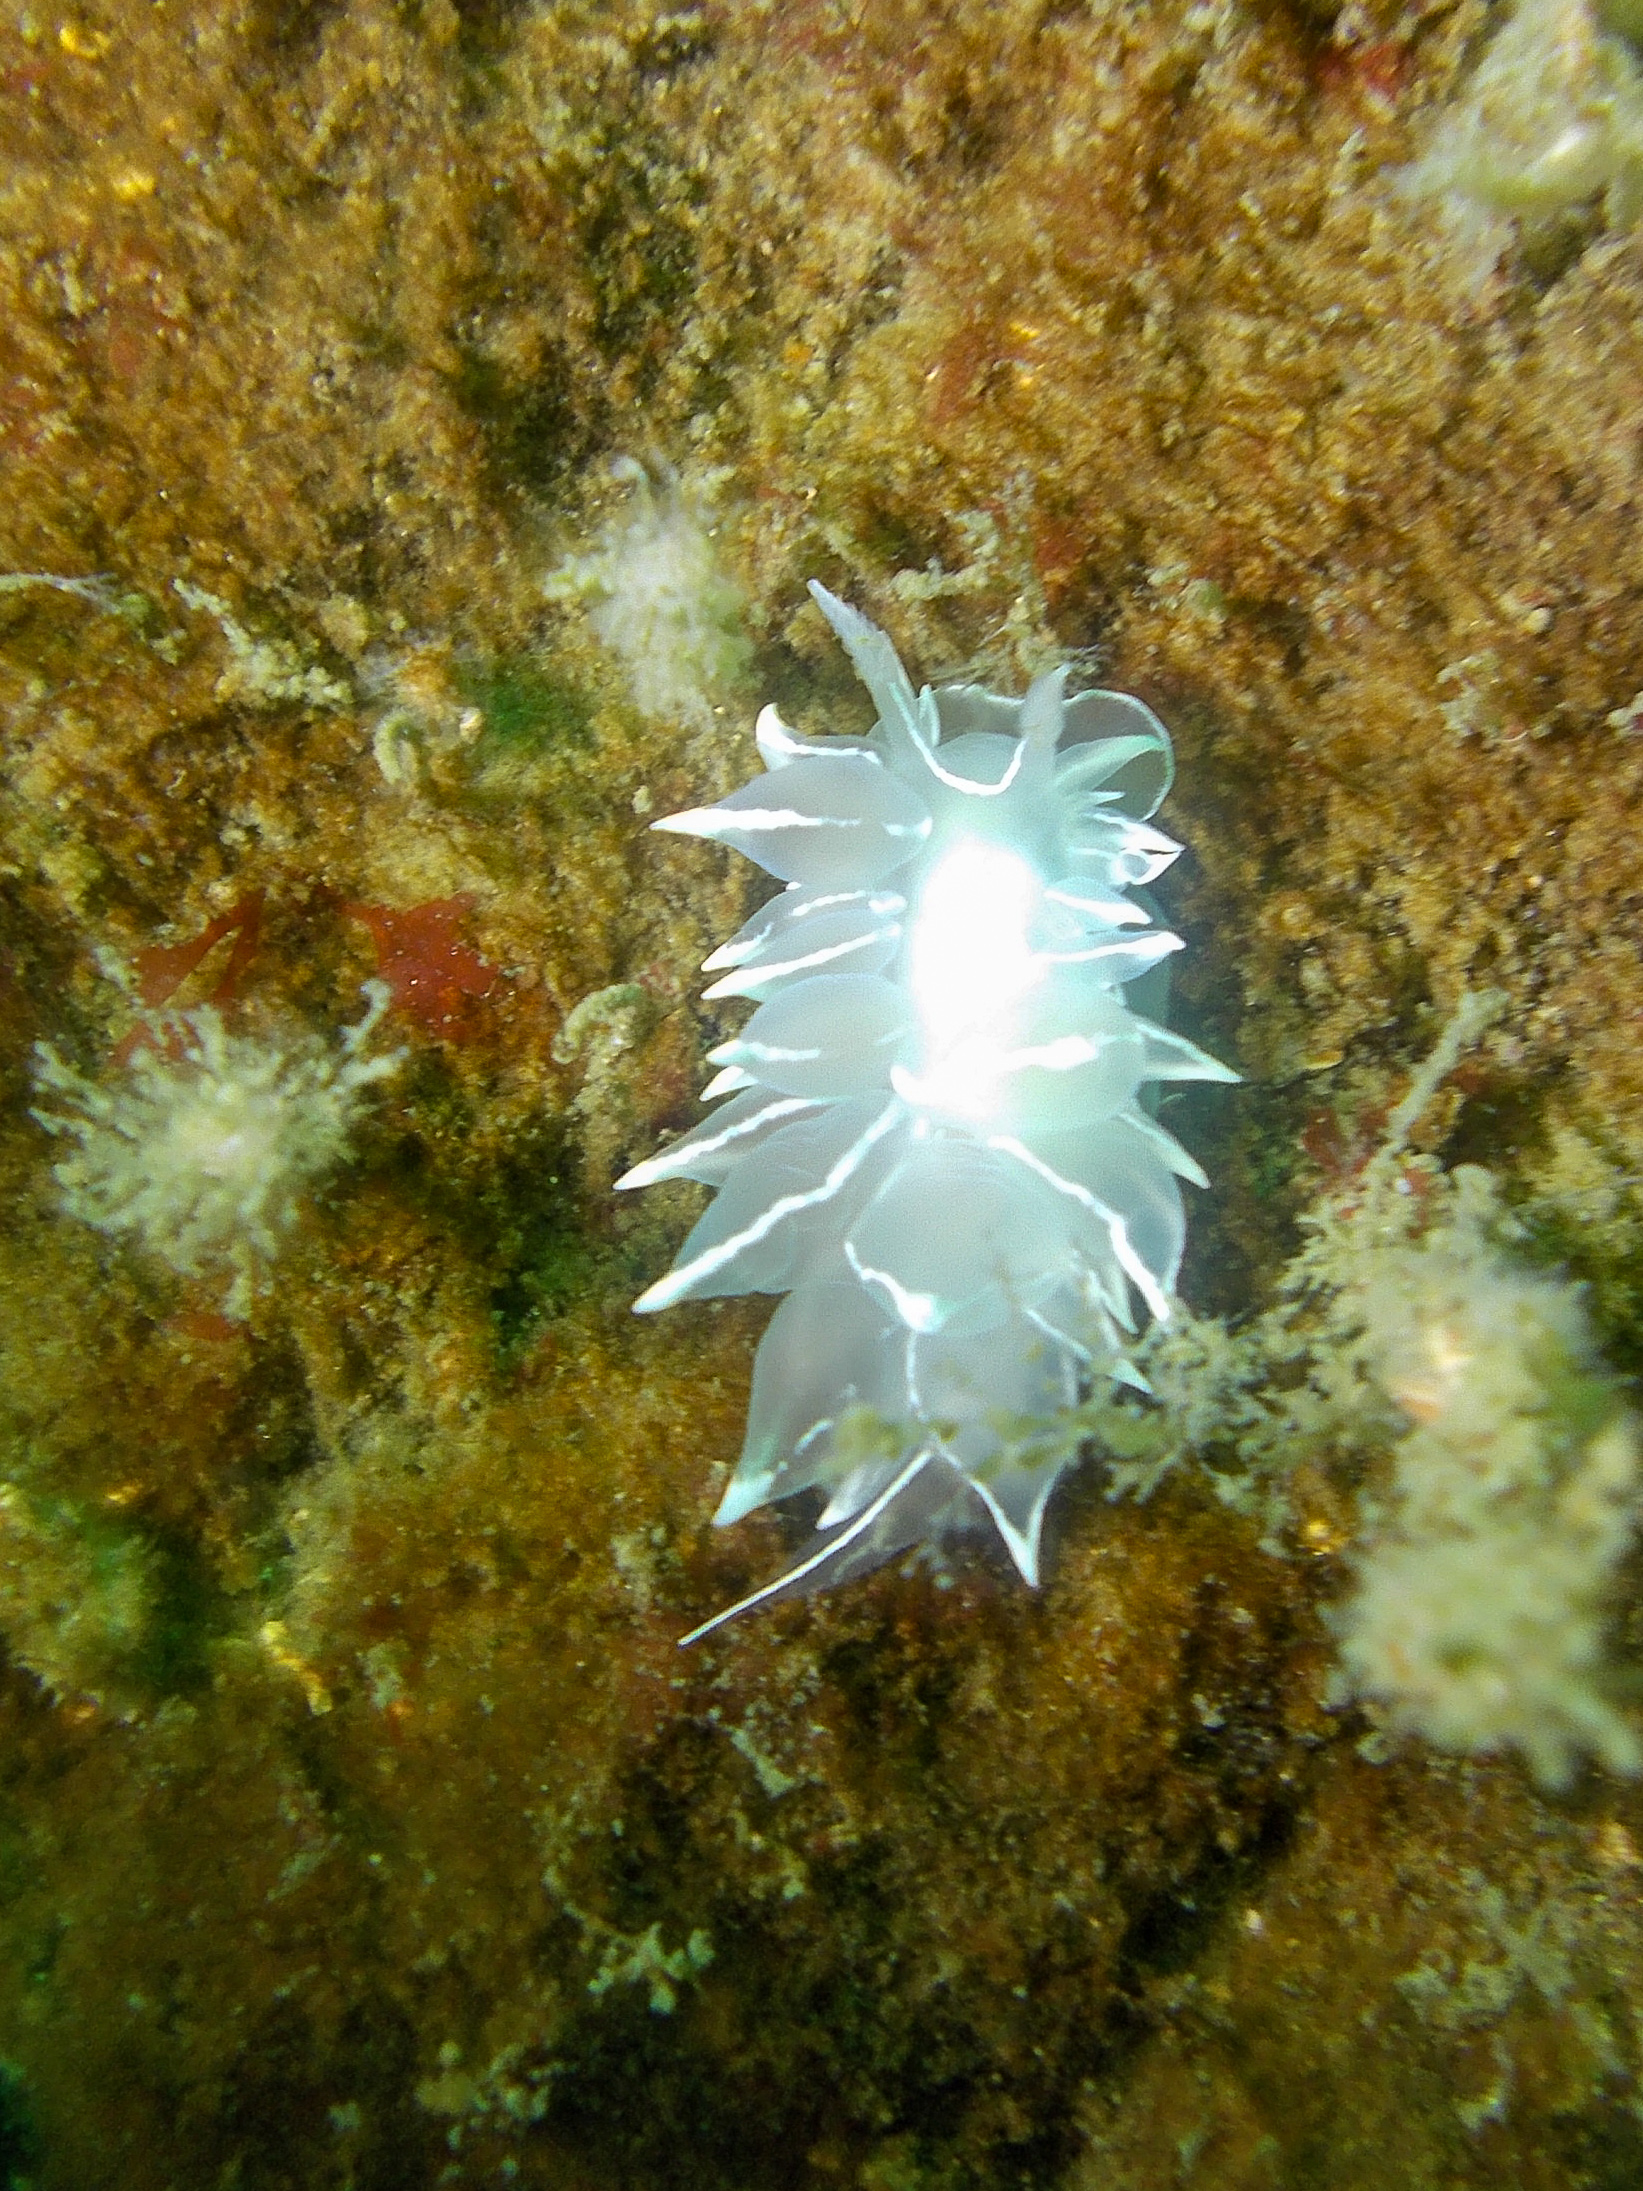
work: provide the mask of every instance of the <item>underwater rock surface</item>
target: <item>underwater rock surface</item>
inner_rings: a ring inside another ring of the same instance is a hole
[[[1303,3],[614,5],[169,3],[0,17],[0,1074],[0,1639],[0,2176],[16,2187],[792,2187],[1621,2187],[1643,2175],[1643,1797],[1626,1772],[1640,1620],[1623,1406],[1643,1356],[1643,1056],[1634,832],[1642,783],[1643,244],[1606,188],[1457,262],[1452,222],[1401,183],[1478,80],[1501,10]],[[802,582],[815,574],[888,630],[915,678],[1020,692],[1057,660],[1155,707],[1182,755],[1172,817],[1193,849],[1161,893],[1185,952],[1171,1023],[1245,1073],[1246,1089],[1164,1110],[1204,1159],[1177,1352],[1142,1361],[1157,1394],[1019,1435],[1080,1437],[1033,1594],[981,1551],[870,1578],[679,1652],[675,1638],[792,1552],[780,1515],[712,1535],[767,1308],[746,1300],[628,1316],[702,1206],[682,1181],[618,1208],[610,1182],[689,1121],[703,1058],[742,1024],[735,1003],[693,1001],[694,968],[757,904],[716,854],[647,831],[747,777],[759,698],[805,734],[869,725]],[[1603,1548],[1573,1594],[1596,1737],[1478,1732],[1406,1706],[1383,1601],[1346,1692],[1337,1640],[1380,1515],[1418,1510],[1421,1386],[1377,1387],[1351,1309],[1441,1230],[1469,1171],[1563,1347],[1519,1410],[1555,1463],[1605,1455]],[[387,984],[380,1054],[405,1053],[289,1198],[241,1297],[63,1206],[35,1057],[110,1092],[179,1017],[226,1030],[224,1058],[333,1057],[369,979]],[[1389,1144],[1389,1120],[1464,996],[1503,999]],[[1579,38],[1636,39],[1635,10],[1570,8]]]

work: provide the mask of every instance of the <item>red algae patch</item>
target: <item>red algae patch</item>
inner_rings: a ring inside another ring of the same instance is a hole
[[[357,904],[342,905],[343,915],[367,927],[376,950],[376,972],[389,991],[393,1006],[429,1034],[457,1042],[473,1040],[478,1032],[475,1006],[494,991],[499,974],[461,935],[473,910],[473,898],[463,896],[400,909]]]

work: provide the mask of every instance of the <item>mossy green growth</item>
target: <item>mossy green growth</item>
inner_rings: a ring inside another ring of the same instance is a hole
[[[1605,1211],[1590,1195],[1552,1196],[1531,1200],[1513,1209],[1522,1230],[1522,1253],[1537,1267],[1560,1270],[1580,1282],[1591,1322],[1606,1359],[1623,1375],[1634,1379],[1643,1373],[1643,1228],[1633,1211],[1631,1192],[1623,1189],[1607,1199],[1618,1205]]]
[[[508,788],[526,767],[567,748],[584,748],[591,742],[593,709],[579,688],[551,674],[538,656],[520,653],[460,664],[455,678],[460,698],[483,718],[472,754],[472,779],[478,788]]]
[[[668,147],[642,130],[635,117],[627,116],[592,146],[584,175],[580,242],[592,275],[595,304],[593,340],[610,359],[638,357],[641,387],[651,382],[659,370],[658,358],[646,355],[645,335],[687,304],[697,273],[696,234],[691,215],[707,196],[705,181],[671,159]]]
[[[14,1482],[0,1485],[0,1632],[11,1655],[57,1697],[91,1699],[120,1714],[141,1709],[159,1697],[196,1694],[209,1686],[211,1646],[234,1626],[233,1602],[220,1586],[201,1548],[179,1532],[157,1532],[128,1516],[65,1499],[44,1497]]]
[[[1617,34],[1636,46],[1643,47],[1643,0],[1598,0],[1597,17],[1603,28]]]
[[[490,1289],[490,1308],[501,1365],[508,1368],[526,1353],[544,1328],[592,1285],[598,1255],[560,1211],[539,1210],[522,1213],[503,1249],[508,1274]]]
[[[491,1275],[489,1306],[500,1368],[506,1371],[524,1358],[548,1324],[597,1286],[602,1244],[589,1236],[582,1224],[573,1185],[573,1161],[564,1151],[534,1154],[506,1168],[469,1213],[470,1223],[483,1232],[482,1265]]]
[[[1528,1351],[1524,1365],[1541,1394],[1541,1415],[1549,1453],[1557,1461],[1576,1455],[1624,1412],[1620,1384],[1604,1365],[1554,1342],[1543,1342]]]
[[[129,1522],[69,1500],[43,1497],[13,1481],[0,1484],[0,1633],[10,1654],[56,1696],[95,1699],[119,1710],[129,1707],[149,1687],[142,1664],[155,1616],[156,1572],[150,1546]]]
[[[132,1660],[132,1670],[147,1689],[160,1696],[195,1696],[210,1688],[212,1646],[234,1628],[233,1603],[219,1583],[198,1543],[179,1532],[165,1532],[150,1540],[147,1560],[152,1581],[152,1611]]]
[[[25,2088],[22,2071],[10,2061],[0,2060],[0,2191],[31,2191],[44,2156]]]

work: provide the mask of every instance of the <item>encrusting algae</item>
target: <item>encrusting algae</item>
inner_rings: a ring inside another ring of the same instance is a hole
[[[19,2187],[553,2185],[553,2191],[952,2191],[956,2185],[1610,2189],[1641,2176],[1637,1549],[1629,1379],[1642,1364],[1643,1076],[1630,827],[1643,789],[1635,392],[1643,367],[1643,246],[1628,203],[1635,10],[1568,6],[1554,25],[1601,162],[1569,201],[1487,204],[1482,269],[1457,194],[1538,154],[1525,116],[1497,125],[1490,55],[1553,11],[1320,0],[840,5],[100,5],[0,16],[0,525],[0,1169],[0,1630],[6,1643],[0,2174]],[[1171,1330],[1137,1360],[1154,1392],[1007,1429],[1084,1446],[1049,1512],[1041,1591],[963,1547],[677,1649],[679,1635],[782,1563],[790,1522],[706,1526],[743,1432],[758,1304],[627,1314],[699,1212],[688,1181],[618,1208],[610,1180],[689,1122],[703,1056],[738,1031],[735,1005],[693,1001],[694,968],[755,903],[712,852],[647,831],[746,778],[760,697],[805,735],[869,724],[802,585],[814,575],[886,629],[915,678],[1019,693],[1057,661],[1156,710],[1183,758],[1164,922],[1189,939],[1171,1025],[1245,1074],[1244,1089],[1160,1110],[1208,1171]],[[270,1227],[111,1241],[52,1168],[222,1054],[337,1075],[369,979],[390,991],[348,1113]],[[1443,1049],[1464,997],[1490,991],[1495,1018]],[[177,1050],[134,1043],[133,990]],[[1411,1589],[1467,1619],[1408,1621]],[[37,1044],[71,1077],[41,1095]]]

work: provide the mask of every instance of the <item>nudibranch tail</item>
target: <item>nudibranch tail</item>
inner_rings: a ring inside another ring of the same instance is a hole
[[[714,1295],[785,1294],[758,1350],[744,1449],[714,1521],[809,1491],[821,1497],[814,1544],[783,1574],[690,1632],[688,1644],[750,1609],[838,1583],[956,1529],[989,1522],[1025,1580],[1037,1583],[1044,1510],[1070,1455],[1027,1459],[1005,1426],[1064,1412],[1098,1379],[1145,1385],[1124,1351],[1138,1314],[1167,1319],[1185,1234],[1180,1180],[1207,1184],[1196,1162],[1151,1115],[1146,1090],[1165,1080],[1236,1080],[1214,1057],[1130,1009],[1123,990],[1182,946],[1134,896],[1180,853],[1151,820],[1174,777],[1170,734],[1141,700],[1115,691],[1065,692],[1066,670],[1048,672],[1018,701],[971,686],[914,689],[887,634],[815,583],[810,589],[875,701],[879,717],[866,739],[805,739],[766,707],[755,733],[766,773],[714,803],[652,824],[732,846],[787,885],[706,960],[711,996],[744,996],[756,1007],[740,1033],[711,1052],[710,1114],[617,1183],[625,1188],[686,1176],[717,1190],[669,1271],[634,1304],[643,1313]]]

